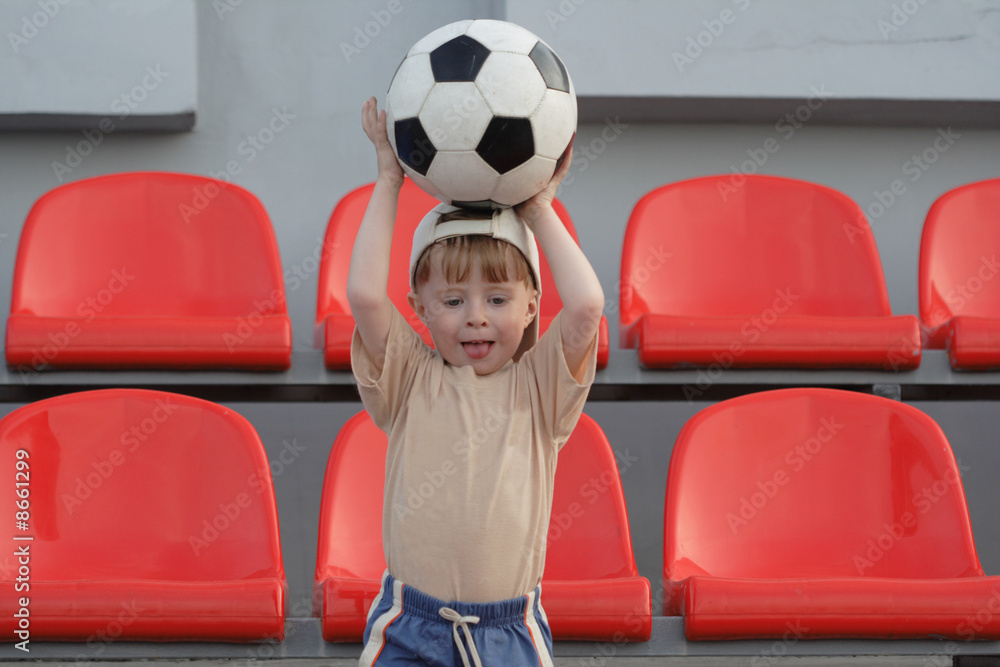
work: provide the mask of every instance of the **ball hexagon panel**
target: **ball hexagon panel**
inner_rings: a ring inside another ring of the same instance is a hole
[[[470,82],[475,80],[479,72],[490,53],[488,49],[476,40],[466,35],[461,35],[452,39],[431,51],[430,56],[431,68],[436,82]]]
[[[472,151],[452,152],[439,152],[427,172],[427,178],[435,183],[448,202],[489,200],[500,178],[499,174],[486,164],[478,154]]]
[[[539,41],[532,50],[529,56],[541,74],[547,87],[551,89],[569,93],[571,88],[571,84],[567,70],[561,60],[545,43]]]
[[[538,37],[529,31],[509,22],[489,19],[482,19],[475,21],[465,29],[465,34],[475,39],[486,47],[492,52],[508,52],[528,55],[539,41]]]
[[[419,116],[421,123],[437,150],[468,150],[479,143],[493,115],[483,99],[477,86],[471,82],[452,82],[435,84],[423,106]]]
[[[547,90],[537,110],[530,120],[535,141],[535,153],[544,157],[555,159],[562,155],[575,133],[577,122],[577,111],[575,99],[572,95],[554,90]]]
[[[477,77],[475,84],[495,115],[514,117],[529,117],[540,103],[546,91],[546,86],[533,61],[526,56],[510,53],[495,52],[490,55]]]
[[[425,54],[406,58],[400,65],[390,85],[386,98],[386,108],[392,110],[393,116],[398,119],[417,116],[434,85],[434,80],[429,56]]]
[[[503,206],[513,206],[521,203],[525,191],[539,192],[549,183],[556,169],[556,160],[535,155],[526,162],[501,176],[499,182],[490,199]]]
[[[483,160],[499,173],[504,174],[530,159],[535,153],[530,119],[524,118],[493,117],[490,122],[476,150]]]
[[[448,41],[461,35],[466,34],[467,29],[476,21],[469,19],[448,24],[437,29],[428,34],[415,43],[408,52],[406,57],[411,57],[418,54],[430,53],[434,49]]]
[[[445,197],[433,182],[432,182],[422,175],[412,171],[404,166],[404,171],[408,177],[410,177],[416,185],[432,196],[442,201],[446,201]]]

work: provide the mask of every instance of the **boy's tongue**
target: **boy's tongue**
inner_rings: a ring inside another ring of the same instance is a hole
[[[463,346],[468,356],[474,359],[480,359],[485,357],[489,353],[492,343],[488,342],[477,342],[473,343],[463,343]]]

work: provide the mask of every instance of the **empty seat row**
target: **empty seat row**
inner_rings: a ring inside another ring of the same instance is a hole
[[[750,175],[738,188],[727,175],[705,177],[662,186],[645,195],[635,206],[627,227],[621,266],[621,338],[625,347],[638,347],[640,362],[649,367],[719,364],[723,367],[838,367],[907,370],[919,366],[922,349],[947,349],[953,368],[965,370],[1000,369],[1000,282],[991,279],[1000,272],[1000,178],[974,183],[945,192],[931,207],[923,228],[919,264],[919,320],[913,315],[892,316],[876,242],[861,208],[846,195],[828,187],[787,178]]]
[[[690,640],[778,637],[834,637],[1000,639],[1000,615],[993,613],[1000,577],[985,576],[977,556],[959,468],[946,437],[932,419],[914,407],[878,397],[838,390],[809,388],[768,391],[723,401],[700,411],[683,426],[670,458],[665,503],[662,613],[681,617]],[[108,389],[65,395],[24,406],[0,420],[0,456],[11,467],[0,486],[10,553],[0,564],[0,585],[19,594],[0,596],[0,629],[10,642],[26,631],[35,640],[87,640],[113,623],[121,640],[280,641],[284,635],[286,584],[269,462],[257,433],[243,417],[219,405],[181,395],[144,390]],[[635,566],[624,499],[613,450],[599,426],[585,414],[559,457],[541,596],[556,640],[644,641],[651,636],[651,590]],[[385,565],[380,537],[386,439],[363,411],[344,424],[330,452],[322,493],[313,607],[327,641],[359,641]],[[602,493],[593,493],[593,480],[600,480]]]
[[[19,594],[0,596],[0,634],[17,642],[22,616],[33,640],[89,640],[115,622],[121,639],[150,641],[250,641],[283,638],[287,589],[270,465],[258,435],[246,419],[221,405],[182,395],[148,390],[108,389],[70,394],[29,404],[0,419],[0,457],[10,468],[1,485],[7,544],[14,547],[0,563],[0,585]],[[613,451],[598,424],[584,415],[560,458],[553,503],[554,515],[571,517],[550,530],[542,598],[556,639],[649,639],[651,628],[650,583],[636,571],[624,500]],[[329,641],[360,641],[367,613],[385,568],[381,537],[382,498],[387,440],[363,411],[345,424],[331,449],[322,495],[314,598],[325,636]],[[604,480],[604,491],[595,499],[584,496],[589,479]]]
[[[622,346],[638,349],[639,362],[650,369],[694,366],[757,367],[836,367],[905,370],[919,366],[922,348],[947,349],[955,369],[1000,369],[1000,285],[996,255],[1000,245],[1000,178],[969,184],[945,193],[932,206],[924,224],[919,267],[920,315],[892,315],[875,239],[860,206],[832,188],[794,179],[755,175],[734,187],[728,174],[667,184],[646,194],[633,209],[625,234],[619,295],[609,295],[610,312],[617,308]],[[30,368],[198,368],[287,369],[291,362],[291,330],[280,258],[269,218],[255,195],[236,185],[192,175],[140,171],[92,178],[57,187],[40,198],[27,217],[19,245],[6,338],[7,364]],[[370,184],[346,194],[332,213],[321,250],[314,336],[329,369],[347,370],[353,320],[346,297],[346,280],[353,241],[372,188]],[[401,192],[391,259],[390,297],[406,314],[407,270],[411,231],[436,201],[408,180]],[[542,252],[542,331],[562,306]],[[603,317],[599,337],[598,367],[606,366],[609,356],[608,321]],[[576,232],[566,209],[557,200],[556,211],[575,238]],[[412,316],[411,322],[429,343],[427,329]]]

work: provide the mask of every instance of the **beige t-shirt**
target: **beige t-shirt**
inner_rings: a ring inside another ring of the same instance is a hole
[[[352,341],[352,366],[364,405],[376,424],[388,434],[382,540],[389,572],[403,582],[444,601],[489,602],[523,596],[538,586],[543,572],[557,454],[575,427],[593,380],[596,362],[596,335],[591,350],[584,384],[578,384],[566,364],[562,349],[558,315],[538,342],[516,362],[512,361],[488,376],[477,376],[472,368],[447,365],[437,352],[427,347],[395,308],[381,377],[365,350],[357,330]]]

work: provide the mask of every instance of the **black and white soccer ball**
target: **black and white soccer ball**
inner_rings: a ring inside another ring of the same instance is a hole
[[[564,160],[577,128],[577,106],[574,88],[566,68],[551,48],[528,30],[505,21],[481,19],[461,21],[441,27],[417,42],[409,51],[392,78],[386,101],[388,136],[403,169],[421,188],[443,202],[468,208],[494,208],[518,205],[543,189]]]

